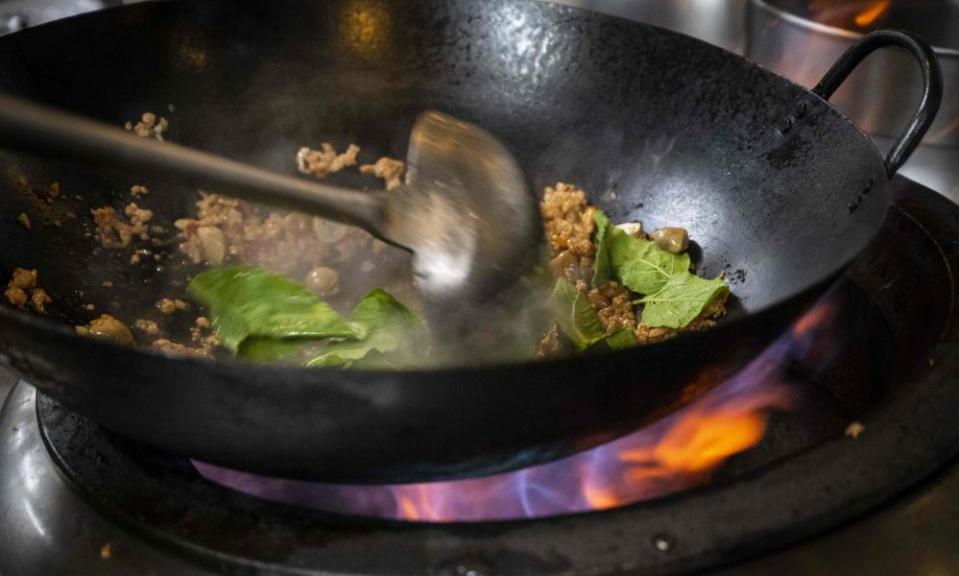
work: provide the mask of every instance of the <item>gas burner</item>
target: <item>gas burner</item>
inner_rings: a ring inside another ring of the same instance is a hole
[[[445,484],[398,487],[320,487],[223,472],[141,446],[114,435],[21,384],[10,397],[0,419],[0,467],[11,472],[0,486],[0,530],[15,537],[14,553],[0,555],[0,574],[100,573],[106,561],[119,573],[246,573],[483,574],[678,573],[723,565],[784,547],[847,523],[914,485],[954,459],[959,451],[959,393],[954,384],[959,368],[959,333],[952,268],[959,262],[959,206],[902,179],[895,180],[896,205],[881,236],[836,289],[763,358],[703,402],[649,429],[579,457],[503,477]],[[708,435],[701,444],[684,439],[685,460],[664,457],[667,442],[693,413],[725,416],[730,405],[738,408],[729,421],[749,432],[732,447],[746,450],[769,423],[760,444],[723,462],[729,448]],[[556,479],[551,475],[593,462],[591,474]],[[856,440],[843,433],[854,419],[866,427]],[[204,479],[196,470],[256,496],[247,495]],[[542,515],[556,517],[509,521],[477,521]],[[664,475],[662,463],[690,463]]]

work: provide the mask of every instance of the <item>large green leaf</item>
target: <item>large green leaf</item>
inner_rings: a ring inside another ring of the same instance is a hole
[[[233,352],[237,352],[244,340],[251,336],[275,338],[338,338],[363,339],[367,333],[363,326],[345,321],[339,314],[304,287],[278,275],[263,270],[246,267],[220,267],[203,272],[192,281],[189,287],[190,294],[208,307],[214,326],[224,345]]]
[[[347,341],[329,344],[316,356],[307,362],[307,366],[348,366],[366,358],[375,352],[389,360],[391,356],[407,356],[416,353],[422,339],[423,325],[419,318],[383,289],[374,289],[359,302],[351,314],[352,323],[365,327],[367,334],[364,339],[356,341]],[[373,359],[370,365],[382,363]]]
[[[608,217],[600,210],[594,211],[594,220],[596,224],[595,240],[596,252],[592,282],[593,286],[596,287],[608,282],[613,279],[613,274],[611,266],[609,249],[607,245],[607,234],[611,226]]]
[[[728,294],[729,288],[721,278],[707,280],[686,272],[672,277],[658,292],[642,299],[645,305],[642,316],[642,322],[651,327],[664,327],[678,329],[684,328],[696,319],[715,298]]]
[[[598,342],[603,340],[607,335],[593,307],[578,289],[566,279],[559,279],[556,284],[552,293],[550,301],[554,318],[559,328],[573,343],[577,349],[581,351]]]
[[[661,289],[674,275],[688,273],[691,258],[686,254],[673,254],[660,249],[652,242],[634,237],[615,227],[607,233],[607,249],[609,250],[611,266],[615,274],[624,285],[634,292],[645,295],[653,294]]]

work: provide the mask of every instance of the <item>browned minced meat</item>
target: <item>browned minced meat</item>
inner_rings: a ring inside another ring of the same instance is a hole
[[[131,226],[144,226],[152,220],[153,216],[153,211],[139,208],[136,203],[130,203],[125,207],[124,212],[130,222]]]
[[[594,208],[588,205],[585,192],[569,184],[559,183],[554,187],[547,187],[541,205],[541,212],[552,259],[551,270],[574,281],[583,279],[591,269],[595,257],[596,249],[592,238],[595,231]]]
[[[373,164],[362,165],[359,169],[362,174],[371,174],[378,178],[383,179],[388,190],[393,190],[403,184],[402,178],[406,170],[405,162],[388,157],[382,157]]]
[[[169,315],[173,314],[178,311],[186,310],[188,307],[187,302],[177,299],[164,298],[157,302],[156,306],[160,311],[161,313]]]
[[[194,348],[175,342],[165,339],[158,339],[152,343],[152,346],[166,354],[177,356],[183,356],[199,358],[205,358],[210,356],[209,350],[201,348]]]
[[[45,305],[53,302],[46,291],[38,286],[38,275],[36,270],[29,270],[21,268],[16,268],[4,292],[5,298],[13,305],[19,308],[25,308],[28,303],[34,311],[40,314],[46,314]]]
[[[4,293],[4,295],[10,304],[19,308],[23,308],[26,304],[28,300],[27,292],[18,288],[7,287]]]
[[[202,349],[209,351],[219,345],[220,341],[216,334],[209,334],[208,331],[211,327],[209,320],[203,316],[196,318],[194,326],[190,328],[191,340],[195,343],[199,343]]]
[[[558,355],[560,351],[560,340],[558,327],[554,322],[551,326],[538,345],[537,356],[541,358],[550,357]]]
[[[13,288],[17,288],[23,290],[30,290],[36,287],[38,282],[38,274],[36,270],[29,270],[21,268],[16,268],[13,273],[12,277],[8,284],[8,287]]]
[[[135,327],[148,335],[155,336],[161,332],[157,323],[153,321],[141,319],[138,319],[134,324]]]
[[[100,317],[92,321],[86,326],[77,326],[76,330],[78,334],[99,338],[111,340],[123,344],[131,344],[133,341],[133,336],[129,329],[119,320],[107,314],[102,314]]]
[[[167,131],[169,125],[166,119],[151,112],[146,112],[141,115],[140,120],[135,124],[132,122],[127,122],[125,126],[126,130],[131,131],[139,137],[148,138],[154,138],[159,141],[164,141],[163,133]]]
[[[372,237],[358,229],[298,213],[271,212],[265,214],[254,205],[214,194],[202,194],[197,204],[197,217],[176,220],[175,226],[183,235],[180,250],[194,263],[219,264],[223,259],[230,258],[286,275],[305,279],[308,273],[319,267],[333,267],[340,264],[354,266],[354,257],[360,250],[371,247]]]
[[[128,246],[135,237],[145,240],[149,239],[149,232],[147,224],[153,217],[152,211],[139,208],[134,202],[125,207],[124,212],[129,221],[124,221],[113,207],[104,207],[92,209],[91,211],[96,227],[96,237],[105,248],[120,248]]]
[[[625,287],[615,282],[608,282],[598,287],[589,290],[587,294],[588,300],[596,311],[605,330],[610,333],[626,329],[635,330],[636,324],[631,292]]]
[[[145,195],[149,193],[149,191],[147,187],[140,185],[135,185],[131,187],[130,192],[131,196],[138,199]]]
[[[51,303],[52,301],[48,294],[41,288],[37,288],[32,291],[30,295],[30,304],[34,311],[40,314],[46,314],[45,305]]]
[[[322,143],[320,151],[306,147],[300,148],[296,156],[296,161],[298,169],[301,173],[308,174],[321,178],[340,171],[347,167],[356,166],[360,148],[354,144],[350,144],[345,152],[339,155],[330,143]]]

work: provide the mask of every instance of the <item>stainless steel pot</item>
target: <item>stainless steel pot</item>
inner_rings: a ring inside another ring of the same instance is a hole
[[[814,86],[833,61],[874,26],[905,28],[935,43],[944,74],[945,86],[942,106],[937,120],[903,173],[959,201],[959,1],[955,0],[855,0],[851,2],[818,3],[807,0],[750,0],[747,11],[745,55],[750,59],[807,87]],[[895,136],[909,120],[908,110],[913,110],[921,95],[917,87],[921,72],[908,55],[894,51],[883,51],[872,56],[857,69],[832,99],[833,103],[873,137],[880,149],[887,150]],[[813,11],[821,5],[846,11],[839,14],[833,12],[828,19]]]
[[[743,51],[744,26],[743,14],[747,0],[551,0],[557,3],[564,4],[642,22],[680,32],[701,39],[739,54]]]

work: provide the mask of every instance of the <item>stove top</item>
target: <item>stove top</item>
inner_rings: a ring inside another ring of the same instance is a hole
[[[0,531],[0,575],[63,574],[339,574],[677,574],[699,569],[718,569],[717,574],[959,574],[959,481],[959,429],[953,421],[959,410],[959,327],[955,324],[953,264],[959,263],[959,207],[907,179],[895,179],[896,205],[882,236],[826,300],[832,308],[845,329],[809,340],[791,360],[788,381],[799,396],[789,411],[773,416],[764,442],[720,467],[707,485],[682,485],[677,491],[643,495],[610,510],[546,518],[480,523],[415,523],[337,515],[328,510],[357,514],[371,512],[325,503],[320,511],[265,493],[256,498],[219,486],[201,477],[188,460],[164,455],[114,436],[20,383],[9,396],[0,416]],[[853,419],[866,425],[858,440],[842,432]],[[802,321],[792,333],[804,334]]]

